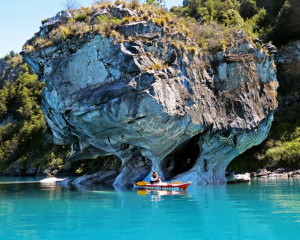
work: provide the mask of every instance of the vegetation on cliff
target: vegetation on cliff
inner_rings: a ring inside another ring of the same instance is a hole
[[[18,168],[23,169],[30,167],[34,169],[30,174],[34,174],[40,167],[44,168],[49,167],[57,167],[63,164],[63,160],[67,157],[68,152],[67,148],[52,145],[45,137],[47,131],[47,127],[44,115],[40,108],[41,94],[43,90],[43,85],[25,62],[19,54],[12,52],[0,60],[0,172],[4,171],[14,164],[18,162]]]
[[[248,29],[248,31],[258,36],[266,42],[271,41],[278,46],[281,46],[291,41],[300,39],[300,25],[299,21],[300,3],[298,0],[270,0],[266,1],[262,0],[224,0],[184,0],[184,6],[178,7],[173,7],[172,11],[179,15],[193,18],[204,23],[215,21],[226,26],[238,25]]]
[[[147,1],[148,3],[141,3],[135,0],[131,1],[122,1],[118,0],[114,4],[110,2],[106,2],[96,3],[90,7],[83,7],[73,10],[68,10],[69,16],[57,25],[53,24],[51,19],[46,19],[42,21],[43,25],[41,30],[51,23],[53,27],[45,34],[38,33],[24,45],[23,50],[28,52],[45,47],[58,44],[76,36],[81,37],[86,34],[98,34],[115,39],[118,42],[123,42],[137,40],[149,41],[149,39],[143,39],[143,36],[129,37],[117,30],[119,26],[136,22],[150,21],[160,27],[163,27],[166,36],[165,42],[172,42],[174,47],[183,49],[185,51],[191,51],[195,54],[199,48],[216,51],[224,51],[229,47],[233,45],[236,38],[236,34],[238,30],[243,29],[245,38],[251,40],[254,36],[250,25],[244,22],[238,12],[229,8],[225,21],[219,21],[211,16],[210,21],[197,21],[198,19],[193,16],[185,16],[178,10],[171,12],[167,9],[153,1]],[[121,15],[117,14],[111,14],[117,6],[128,9],[128,14]],[[174,32],[182,35],[184,39],[174,39]]]

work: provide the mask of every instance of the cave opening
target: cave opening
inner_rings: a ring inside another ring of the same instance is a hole
[[[182,143],[161,162],[161,168],[165,178],[167,181],[171,179],[175,176],[191,169],[195,164],[198,157],[200,153],[200,148],[198,144],[199,139],[199,135],[196,136]]]

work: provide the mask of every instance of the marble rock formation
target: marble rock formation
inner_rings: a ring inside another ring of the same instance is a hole
[[[249,148],[262,142],[268,133],[277,104],[276,97],[277,83],[273,57],[244,39],[242,31],[238,33],[234,46],[225,52],[211,53],[206,51],[188,52],[177,48],[164,39],[164,29],[149,21],[120,26],[118,30],[129,39],[125,42],[118,42],[114,39],[88,33],[82,38],[74,38],[57,45],[40,49],[30,53],[22,53],[25,58],[46,85],[42,97],[42,108],[54,136],[54,143],[63,145],[72,144],[72,152],[69,160],[74,161],[108,155],[116,155],[122,162],[121,172],[114,181],[114,185],[119,186],[130,184],[134,180],[148,179],[151,170],[155,170],[166,180],[192,181],[201,184],[216,184],[225,183],[225,169],[232,159]],[[130,40],[132,35],[141,36],[151,41]],[[175,32],[173,38],[178,38]]]

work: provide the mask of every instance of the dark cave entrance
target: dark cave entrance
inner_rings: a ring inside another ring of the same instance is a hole
[[[179,174],[187,171],[191,169],[194,165],[199,155],[200,151],[199,144],[198,146],[199,135],[198,135],[186,141],[181,144],[162,161],[160,166],[161,166],[162,171],[166,180],[169,180],[175,176]]]

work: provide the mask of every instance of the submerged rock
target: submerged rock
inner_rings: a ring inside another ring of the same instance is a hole
[[[164,39],[164,29],[149,22],[142,22],[120,27],[120,31],[127,35],[145,35],[145,40],[126,41],[119,43],[113,39],[87,33],[82,39],[75,38],[56,46],[41,49],[29,54],[23,53],[24,57],[37,73],[41,81],[45,81],[45,89],[42,96],[42,107],[48,123],[52,130],[56,144],[72,144],[72,151],[69,161],[75,161],[85,158],[92,158],[112,154],[121,159],[123,166],[120,174],[113,183],[119,187],[143,179],[149,174],[151,169],[158,171],[162,178],[205,184],[217,184],[226,182],[225,169],[232,159],[246,150],[264,140],[270,128],[274,111],[277,106],[276,95],[277,83],[273,57],[265,54],[240,37],[236,40],[235,45],[226,52],[212,53],[207,52],[193,53],[177,49],[172,42]],[[148,42],[148,34],[156,34],[155,40]],[[183,152],[190,156],[185,160]],[[81,178],[80,183],[90,180]],[[98,174],[94,178],[103,177]]]
[[[67,178],[68,179],[66,179],[62,181],[58,181],[57,184],[61,186],[66,187],[70,185],[72,181],[71,180]]]

